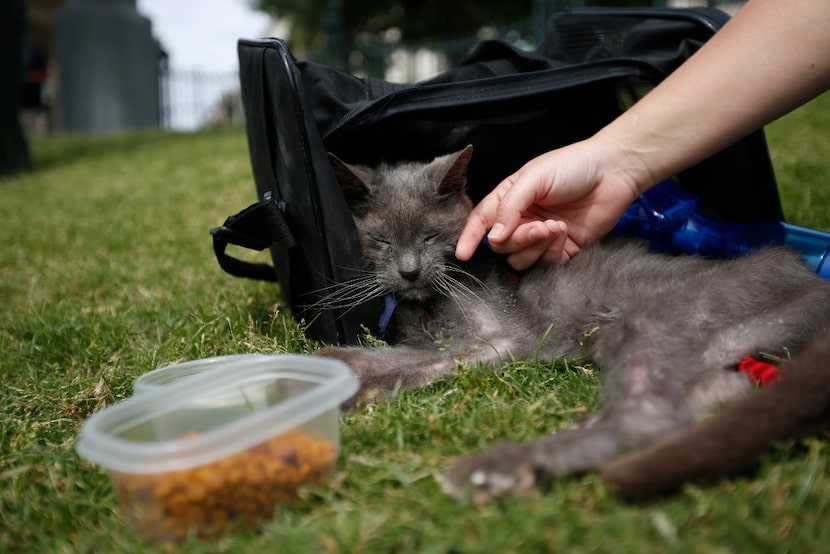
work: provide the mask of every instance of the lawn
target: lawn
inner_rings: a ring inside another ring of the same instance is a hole
[[[308,352],[314,348],[280,304],[275,285],[234,279],[221,272],[213,258],[208,229],[255,198],[244,131],[233,129],[183,135],[140,133],[103,137],[58,136],[32,141],[36,170],[0,181],[0,308],[2,455],[0,465],[0,552],[153,552],[121,519],[106,473],[76,456],[72,445],[86,416],[132,394],[132,381],[146,370],[177,361],[233,353]],[[751,473],[709,486],[688,486],[672,497],[632,505],[615,499],[595,476],[554,483],[548,491],[477,508],[444,497],[434,479],[454,457],[508,438],[528,439],[560,427],[597,403],[597,376],[592,367],[519,363],[493,374],[472,370],[342,419],[342,453],[328,489],[307,493],[297,507],[281,509],[258,530],[180,544],[182,552],[731,552],[820,552],[830,543],[830,442],[824,437],[777,448]],[[787,216],[792,223],[830,229],[830,97],[826,95],[769,127],[768,136]]]

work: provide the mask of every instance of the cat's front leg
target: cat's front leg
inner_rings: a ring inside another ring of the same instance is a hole
[[[362,404],[386,400],[394,396],[397,391],[420,387],[439,377],[448,373],[458,366],[458,362],[444,352],[427,351],[405,346],[380,346],[376,347],[329,347],[316,351],[315,355],[338,359],[349,365],[360,381],[360,388],[356,394],[343,405],[347,410]]]
[[[343,403],[342,408],[346,410],[351,410],[358,406],[387,399],[392,396],[396,388],[401,388],[396,383],[400,372],[390,368],[388,363],[385,363],[381,354],[373,349],[358,347],[327,347],[316,351],[313,355],[337,359],[347,364],[359,379],[360,387],[354,395]],[[377,349],[387,352],[391,349],[383,346]]]

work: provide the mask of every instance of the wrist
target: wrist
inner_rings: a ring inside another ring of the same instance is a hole
[[[630,142],[617,135],[616,129],[610,126],[601,130],[591,138],[587,139],[588,147],[595,153],[599,153],[595,157],[599,162],[600,166],[598,170],[600,180],[609,177],[618,182],[623,182],[630,190],[634,199],[664,178],[655,169],[641,150],[634,148]]]

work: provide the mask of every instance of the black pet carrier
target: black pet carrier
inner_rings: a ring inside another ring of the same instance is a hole
[[[234,276],[278,281],[282,297],[296,318],[306,321],[309,336],[330,343],[353,343],[365,328],[375,333],[383,306],[376,299],[352,309],[314,309],[324,289],[349,278],[362,265],[351,216],[327,158],[327,151],[350,163],[372,164],[380,161],[423,160],[473,144],[476,151],[469,169],[470,195],[477,201],[506,176],[540,153],[590,136],[622,112],[691,55],[725,23],[727,15],[712,9],[586,9],[561,13],[552,18],[545,38],[535,52],[525,52],[499,41],[480,42],[464,63],[424,83],[396,84],[377,79],[361,78],[325,66],[296,60],[280,39],[243,40],[239,42],[240,76],[252,166],[259,201],[212,230],[215,251],[220,265]],[[782,219],[781,208],[764,134],[760,130],[676,177],[683,188],[696,195],[712,216],[735,222]],[[273,265],[248,263],[231,257],[225,252],[228,243],[258,250],[270,249]]]

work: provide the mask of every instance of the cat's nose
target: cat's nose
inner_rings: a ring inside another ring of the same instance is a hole
[[[401,276],[409,281],[414,281],[418,278],[419,271],[417,267],[416,268],[402,269],[404,268],[399,269],[399,273]]]
[[[398,271],[401,276],[409,281],[413,281],[416,280],[420,272],[419,262],[416,256],[410,253],[408,253],[401,256],[398,263]]]

